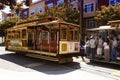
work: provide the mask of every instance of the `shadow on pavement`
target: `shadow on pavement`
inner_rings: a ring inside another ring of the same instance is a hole
[[[11,53],[13,54],[10,54],[0,55],[0,58],[11,62],[19,65],[26,68],[34,69],[34,70],[48,74],[54,74],[55,75],[68,73],[74,71],[78,69],[80,69],[80,63],[74,62],[63,64],[59,64],[56,62],[49,61],[38,59],[25,56],[16,54]]]
[[[5,43],[0,43],[0,46],[5,46]]]
[[[104,62],[92,61],[86,64],[88,64],[89,65],[102,67],[114,69],[120,70],[120,65],[107,63]]]

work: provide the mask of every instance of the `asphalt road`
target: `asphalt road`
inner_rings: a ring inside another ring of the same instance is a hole
[[[120,66],[115,65],[111,65],[103,63],[89,63],[89,60],[87,59],[84,60],[87,62],[83,62],[81,58],[82,57],[77,58],[73,58],[75,62],[63,64],[57,64],[59,63],[44,60],[32,58],[24,56],[18,55],[17,55],[13,52],[9,52],[4,50],[4,46],[0,46],[0,80],[120,80]]]

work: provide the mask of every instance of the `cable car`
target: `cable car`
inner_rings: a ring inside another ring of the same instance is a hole
[[[6,32],[6,50],[11,51],[13,51],[20,54],[24,54],[24,55],[36,58],[38,58],[52,61],[56,61],[59,63],[64,63],[71,62],[73,61],[72,57],[75,56],[79,56],[79,52],[80,38],[80,25],[73,24],[71,23],[65,22],[62,20],[56,18],[50,17],[46,17],[48,18],[43,18],[35,20],[33,20],[25,22],[18,23],[13,27],[7,29]]]

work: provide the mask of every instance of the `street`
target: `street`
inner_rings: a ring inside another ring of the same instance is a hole
[[[37,59],[20,55],[18,55],[12,52],[5,51],[5,47],[4,46],[0,46],[0,80],[120,80],[120,66],[107,64],[103,63],[89,63],[89,60],[85,59],[86,61],[87,62],[83,62],[81,58],[82,57],[77,58],[73,58],[75,62],[63,64],[59,64],[55,62],[47,61],[39,59]]]

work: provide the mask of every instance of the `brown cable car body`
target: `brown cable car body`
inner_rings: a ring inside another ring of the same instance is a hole
[[[56,61],[60,63],[72,62],[71,61],[73,56],[78,56],[79,54],[80,34],[80,27],[81,26],[70,23],[65,22],[58,19],[56,20],[55,18],[49,17],[50,18],[45,18],[31,21],[20,23],[19,23],[13,27],[6,30],[6,50],[11,51],[13,51],[17,53],[26,55],[27,56],[44,59],[47,60]]]

